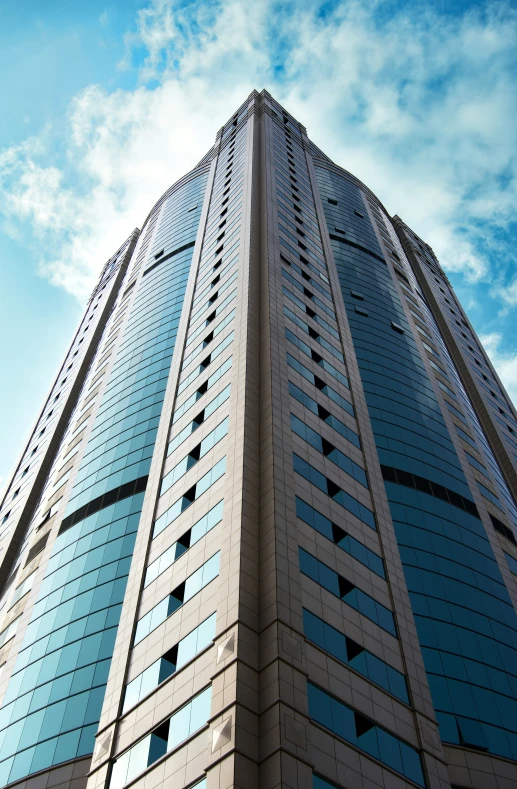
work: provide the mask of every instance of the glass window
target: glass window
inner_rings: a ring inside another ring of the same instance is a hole
[[[285,268],[282,268],[282,277],[286,280],[296,289],[323,311],[334,320],[336,320],[336,316],[333,310],[298,280],[286,271]]]
[[[198,481],[194,486],[190,489],[158,518],[155,522],[153,533],[153,538],[159,534],[218,480],[224,475],[226,464],[226,457],[224,457],[202,477]]]
[[[213,311],[208,318],[204,321],[193,331],[188,334],[185,347],[188,347],[204,330],[208,326],[214,321],[217,316],[221,314],[224,310],[236,297],[236,287]]]
[[[286,287],[284,286],[282,290],[284,295],[313,320],[332,336],[339,341],[340,337],[338,331],[310,307],[301,299],[299,298]]]
[[[23,581],[15,590],[10,604],[10,608],[27,593],[29,592],[32,587],[36,572],[33,572],[23,580]]]
[[[294,313],[291,310],[284,306],[284,314],[299,328],[305,332],[316,342],[322,347],[324,348],[340,361],[344,363],[344,358],[341,352],[333,345],[312,329]]]
[[[288,365],[298,372],[301,376],[315,386],[321,392],[334,402],[339,405],[352,416],[355,416],[355,412],[351,403],[350,403],[311,371],[288,353],[287,355]],[[349,389],[348,380],[345,378],[347,388]]]
[[[307,638],[337,659],[351,667],[405,703],[409,704],[407,687],[404,675],[365,649],[359,644],[340,632],[306,609],[303,609],[303,616],[304,632]]]
[[[299,551],[300,571],[318,584],[385,630],[395,637],[397,636],[394,618],[391,611],[361,590],[356,587],[349,581],[324,564],[300,547]]]
[[[484,485],[480,481],[476,480],[479,490],[483,497],[492,502],[495,506],[500,507],[500,502],[497,496]]]
[[[220,522],[223,516],[223,499],[201,518],[174,543],[168,548],[148,566],[145,577],[144,586],[147,586],[169,567],[184,553]]]
[[[181,369],[184,370],[200,352],[206,348],[215,338],[223,330],[231,323],[235,315],[235,308],[218,324],[207,335],[204,340],[200,343],[186,356],[184,358]]]
[[[228,346],[232,343],[234,335],[233,331],[200,363],[199,367],[196,368],[184,378],[180,378],[180,381],[177,392],[178,395],[188,387],[213,361],[221,355]]]
[[[208,646],[215,638],[216,614],[214,613],[181,640],[164,655],[132,680],[126,687],[123,710],[124,713],[152,691],[160,684]]]
[[[338,789],[337,785],[329,782],[318,776],[314,774],[313,777],[313,789]]]
[[[8,625],[0,634],[0,648],[11,639],[15,636],[18,627],[20,622],[21,616],[19,616]]]
[[[505,552],[504,554],[509,566],[510,570],[516,575],[517,575],[517,559]]]
[[[176,611],[186,602],[218,576],[220,553],[217,552],[179,586],[150,610],[138,621],[135,633],[134,644],[138,643]]]
[[[289,393],[307,408],[314,413],[327,424],[356,447],[360,448],[361,446],[358,434],[339,420],[306,393],[289,380]],[[329,396],[326,390],[330,388],[325,386],[319,387],[321,391]],[[353,407],[345,401],[343,401],[349,405],[353,415]],[[349,407],[345,409],[350,413]],[[345,399],[339,396],[341,401]]]
[[[229,398],[231,391],[231,385],[227,385],[219,394],[219,395],[209,402],[201,412],[178,434],[175,437],[168,445],[167,456],[174,451],[202,424]]]
[[[223,437],[227,435],[229,418],[227,417],[219,424],[173,468],[163,478],[160,490],[160,495],[166,492],[171,487],[207,454]]]
[[[348,379],[330,363],[321,357],[286,327],[285,332],[286,338],[321,367],[328,373],[349,389]]]
[[[425,788],[425,783],[420,754],[416,750],[382,728],[369,719],[357,712],[327,693],[308,682],[307,684],[309,707],[309,716],[326,728],[419,785]]]
[[[207,723],[210,716],[211,692],[211,685],[196,696],[164,722],[122,755],[115,760],[110,781],[110,789],[119,789],[129,782],[168,752],[172,750],[190,737]],[[204,779],[196,786],[202,787]]]
[[[335,544],[341,548],[382,578],[385,578],[384,564],[382,558],[369,549],[338,526],[297,496],[296,501],[296,513],[298,517]]]
[[[330,442],[323,438],[315,431],[293,414],[291,414],[291,427],[294,433],[298,435],[342,470],[365,487],[369,487],[365,470],[346,455],[340,450],[333,446]]]
[[[198,399],[199,399],[231,368],[232,362],[232,357],[230,356],[226,361],[209,376],[206,382],[195,392],[180,405],[176,409],[173,415],[173,424],[196,403]]]
[[[299,456],[293,453],[293,464],[294,470],[308,481],[330,496],[334,501],[367,525],[376,531],[376,526],[374,514],[367,508],[350,495],[337,486],[338,485],[324,476],[321,472]]]
[[[289,260],[280,252],[280,256],[283,263],[287,265],[298,274],[313,288],[331,303],[332,303],[332,297],[327,289],[314,279],[305,273],[298,264],[293,261]]]

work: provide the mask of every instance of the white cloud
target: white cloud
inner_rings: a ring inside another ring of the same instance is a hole
[[[496,369],[513,403],[517,403],[517,349],[513,350],[503,350],[501,346],[503,339],[501,334],[495,332],[490,334],[480,336],[481,341],[492,363]]]
[[[501,3],[458,17],[440,15],[419,3],[388,11],[382,0],[348,0],[324,15],[316,1],[300,0],[293,4],[263,0],[257,4],[239,0],[185,4],[171,0],[155,0],[139,12],[135,30],[126,37],[128,63],[135,48],[145,48],[140,84],[132,91],[111,91],[92,85],[73,99],[59,136],[46,129],[40,139],[0,153],[0,207],[8,230],[22,232],[41,249],[41,269],[51,280],[81,297],[89,290],[99,269],[135,225],[139,225],[162,192],[203,156],[215,139],[215,133],[253,88],[267,87],[306,126],[312,139],[334,160],[366,182],[393,213],[397,213],[431,244],[448,270],[462,272],[472,280],[495,278],[487,253],[498,254],[507,266],[510,250],[490,232],[495,226],[504,232],[513,218],[517,192],[514,72],[516,60],[517,12]],[[55,140],[63,143],[57,157]]]
[[[517,278],[509,282],[509,284],[503,285],[498,285],[493,288],[494,295],[500,299],[506,307],[517,307]]]

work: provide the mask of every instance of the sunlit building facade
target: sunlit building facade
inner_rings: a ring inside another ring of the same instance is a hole
[[[59,788],[290,789],[510,789],[517,784],[517,414],[430,247],[353,175],[335,164],[309,140],[305,128],[264,91],[253,92],[217,135],[215,145],[193,170],[173,184],[104,267],[74,339],[6,489],[0,510],[0,784],[29,789]]]

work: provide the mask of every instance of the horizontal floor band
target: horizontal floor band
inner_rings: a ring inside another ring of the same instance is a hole
[[[456,507],[463,510],[477,518],[480,519],[479,513],[475,504],[459,494],[439,484],[405,471],[381,465],[382,474],[385,481],[393,482],[403,486],[412,488],[447,502]]]
[[[174,256],[190,248],[194,247],[195,241],[186,244],[176,249],[172,252],[157,261],[145,270],[142,276],[142,278],[144,277],[158,266],[165,262]]]
[[[116,502],[146,490],[148,476],[145,476],[124,484],[96,498],[69,515],[63,520],[58,534],[61,534],[76,523],[93,514]]]

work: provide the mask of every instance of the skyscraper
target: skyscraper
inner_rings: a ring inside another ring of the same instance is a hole
[[[421,788],[506,789],[517,786],[517,414],[431,249],[398,217],[391,218],[369,187],[335,164],[309,140],[304,128],[266,92],[252,94],[217,135],[215,145],[194,169],[174,184],[104,267],[83,318],[7,488],[0,512],[0,667],[0,783],[23,787],[225,789]]]

